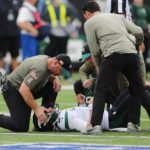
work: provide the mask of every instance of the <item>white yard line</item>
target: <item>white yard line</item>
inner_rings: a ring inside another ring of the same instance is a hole
[[[106,140],[102,139],[97,139],[93,138],[91,139],[90,140],[90,142],[106,142]],[[83,142],[88,142],[89,140],[88,138],[83,138],[85,139],[73,139],[73,141],[79,141],[79,140]],[[114,141],[114,139],[107,139],[107,141],[110,141],[108,142],[113,141]],[[116,140],[118,140],[117,138]]]
[[[94,138],[92,137],[99,138],[99,137],[106,138],[130,138],[133,139],[131,138],[136,139],[143,139],[141,138],[146,139],[150,139],[150,137],[148,136],[133,136],[135,135],[131,136],[120,136],[118,135],[117,137],[115,136],[100,136],[88,135],[76,134],[58,133],[59,132],[55,133],[44,133],[46,134],[40,133],[2,133],[4,132],[0,133],[0,135],[8,135],[23,136],[48,136],[52,137],[55,136],[59,136],[64,137],[62,136],[68,137],[66,136],[72,137],[76,137],[81,136],[79,137],[83,136],[82,137]]]
[[[73,90],[73,85],[62,85],[62,90]]]

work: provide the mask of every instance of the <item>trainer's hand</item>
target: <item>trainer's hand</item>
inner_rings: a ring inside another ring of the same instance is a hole
[[[150,87],[150,82],[146,81],[145,82],[144,86],[146,87]]]
[[[60,79],[56,78],[53,80],[53,88],[55,92],[59,92],[61,89],[61,83]]]
[[[145,46],[143,42],[142,42],[141,46],[140,44],[138,48],[141,53],[143,53],[145,50]]]
[[[78,105],[82,105],[85,104],[85,96],[84,95],[80,93],[81,94],[77,94],[76,98],[78,103],[80,104]]]
[[[88,79],[83,82],[83,87],[85,88],[89,88],[92,84],[92,79]]]
[[[48,122],[47,121],[47,117],[45,115],[44,111],[48,112],[47,111],[47,109],[43,107],[40,106],[36,108],[35,113],[37,117],[41,124]]]

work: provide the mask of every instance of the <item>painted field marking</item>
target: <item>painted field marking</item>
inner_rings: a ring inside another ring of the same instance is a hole
[[[61,89],[64,90],[73,90],[73,85],[62,85]]]
[[[9,132],[3,133],[4,132],[0,133],[0,135],[8,135],[23,136],[44,136],[55,137],[53,136],[58,137],[56,136],[60,137],[59,136],[65,137],[63,136],[68,137],[79,137],[77,136],[82,137],[94,138],[92,137],[97,138],[101,137],[100,135],[98,136],[94,135],[96,136],[92,135],[83,135],[79,133],[79,135],[76,131],[77,134],[67,134],[55,132],[54,134],[54,132],[52,133],[48,132],[43,134],[44,133],[7,133]],[[141,138],[146,139],[150,139],[150,136],[122,136],[118,135],[117,138],[129,138],[133,139],[131,138],[137,139],[135,138],[140,139],[140,138],[143,139]],[[104,138],[116,138],[116,136],[101,136]]]
[[[130,145],[132,146],[124,145],[106,145],[90,144],[85,144],[77,143],[73,144],[59,143],[30,143],[28,144],[15,144],[9,145],[11,144],[7,145],[2,145],[0,146],[0,150],[46,150],[50,149],[57,150],[79,150],[77,149],[84,150],[107,150],[105,149],[110,150],[149,150],[150,148],[150,147],[146,146],[134,146]]]

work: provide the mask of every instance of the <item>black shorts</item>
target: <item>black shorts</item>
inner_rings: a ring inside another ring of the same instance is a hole
[[[10,37],[0,38],[0,58],[4,58],[5,57],[7,52],[10,52],[12,58],[17,58],[19,54],[20,43],[20,39],[19,36],[14,36],[16,37]]]

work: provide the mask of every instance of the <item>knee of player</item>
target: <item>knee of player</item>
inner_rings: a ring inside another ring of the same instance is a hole
[[[14,127],[14,131],[17,132],[28,132],[29,129],[29,125],[28,124],[19,122],[20,123],[16,123]]]

